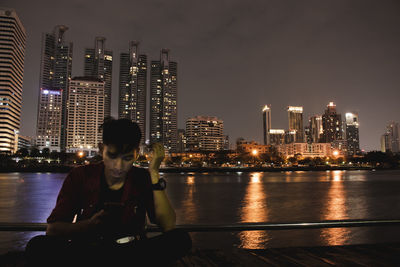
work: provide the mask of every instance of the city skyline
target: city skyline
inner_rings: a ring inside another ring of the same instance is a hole
[[[112,115],[118,117],[118,54],[125,50],[130,40],[141,40],[142,52],[152,60],[156,58],[161,48],[168,47],[173,51],[173,60],[179,63],[179,105],[178,128],[184,128],[185,119],[197,115],[213,115],[224,118],[224,127],[232,143],[238,136],[261,143],[263,136],[259,121],[262,117],[259,111],[266,103],[271,103],[273,110],[282,110],[289,105],[304,107],[304,121],[314,114],[320,114],[327,102],[334,101],[340,108],[340,112],[351,111],[359,114],[361,121],[359,126],[361,149],[370,150],[379,150],[381,136],[389,121],[400,121],[400,112],[397,105],[400,93],[397,89],[400,79],[397,73],[400,68],[400,39],[397,31],[399,6],[395,2],[339,1],[332,3],[319,3],[310,1],[303,5],[290,1],[286,4],[256,2],[248,7],[244,1],[234,1],[229,4],[215,3],[212,9],[208,9],[209,2],[198,4],[180,4],[172,0],[167,7],[162,3],[153,1],[134,5],[139,12],[133,16],[128,15],[129,8],[118,3],[106,10],[89,2],[81,3],[76,2],[64,7],[64,12],[52,14],[56,4],[45,1],[35,4],[36,12],[32,12],[26,1],[6,1],[1,5],[15,9],[28,32],[24,81],[21,135],[35,135],[39,77],[41,34],[50,31],[55,25],[64,24],[70,28],[67,33],[67,40],[74,42],[73,76],[82,76],[84,47],[91,47],[96,36],[107,37],[107,47],[114,52],[113,70]],[[279,111],[272,120],[275,128],[287,128],[287,114]],[[117,14],[109,20],[104,20],[105,14]],[[42,14],[46,14],[46,20],[37,20]],[[195,11],[200,9],[203,15],[199,18]],[[167,31],[161,26],[160,20],[166,24]],[[196,19],[204,24],[195,23]]]

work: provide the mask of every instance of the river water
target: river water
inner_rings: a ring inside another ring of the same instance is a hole
[[[362,171],[280,172],[182,173],[166,173],[161,175],[168,181],[167,193],[177,213],[177,224],[229,224],[241,222],[288,222],[348,219],[400,219],[400,171],[395,171]],[[400,226],[385,227],[342,228],[299,230],[254,231],[213,233],[191,233],[194,246],[201,248],[224,248],[235,247],[256,249],[270,247],[337,245],[369,243],[392,242],[400,241]],[[58,192],[66,175],[65,173],[1,173],[0,178],[0,222],[45,222],[55,204]],[[29,239],[42,232],[0,232],[0,254],[13,250],[22,250]]]

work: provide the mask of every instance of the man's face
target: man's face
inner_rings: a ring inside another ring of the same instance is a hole
[[[102,144],[103,148],[102,152],[103,160],[105,167],[105,173],[108,178],[115,179],[125,179],[126,176],[137,156],[137,149],[134,149],[127,153],[118,154],[115,145],[108,145]]]

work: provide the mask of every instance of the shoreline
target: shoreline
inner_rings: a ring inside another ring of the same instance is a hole
[[[367,170],[371,171],[386,170],[397,170],[400,168],[383,168],[368,166],[318,166],[310,167],[308,166],[300,167],[295,167],[170,167],[160,168],[160,173],[188,173],[225,172],[275,172],[298,171],[323,171],[346,170]],[[20,168],[10,167],[12,168],[1,168],[0,173],[5,173],[20,172],[24,173],[28,172],[32,173],[39,172],[62,173],[68,173],[72,168],[77,167],[82,165],[72,166],[57,166],[35,166]]]
[[[343,170],[371,170],[375,168],[369,167],[355,167],[323,166],[318,166],[316,167],[207,167],[209,168],[202,167],[198,168],[194,167],[176,168],[173,167],[160,169],[160,172],[167,173],[177,173],[182,172],[186,173],[193,172],[201,173],[208,172],[275,172],[298,171],[320,171]]]

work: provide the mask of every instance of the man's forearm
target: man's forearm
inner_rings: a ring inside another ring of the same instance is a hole
[[[171,230],[175,228],[176,220],[176,215],[174,210],[171,205],[166,193],[164,190],[154,190],[153,192],[155,208],[155,213],[157,224],[164,230],[162,231],[167,231]],[[159,172],[154,170],[150,171],[151,179],[153,184],[157,183],[159,179]]]
[[[153,191],[153,192],[155,207],[155,212],[157,223],[163,230],[163,231],[167,231],[171,230],[175,228],[176,219],[176,215],[170,203],[165,191],[157,191],[159,190]]]
[[[46,231],[47,236],[48,235],[61,236],[66,236],[66,237],[79,235],[82,234],[87,234],[90,228],[90,221],[88,220],[84,220],[75,223],[61,222],[56,222],[48,224]]]

